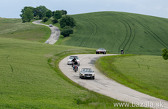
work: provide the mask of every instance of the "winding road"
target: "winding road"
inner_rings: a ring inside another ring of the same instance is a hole
[[[56,42],[59,38],[60,34],[60,30],[58,29],[59,28],[55,26],[49,27],[50,26],[45,24],[40,23],[41,21],[42,20],[38,20],[31,23],[35,24],[42,25],[46,26],[50,28],[51,32],[51,34],[49,38],[45,43],[50,44],[55,44]]]
[[[83,87],[96,92],[110,97],[118,100],[128,102],[134,104],[138,104],[143,107],[147,107],[161,109],[168,109],[168,101],[163,100],[158,98],[153,97],[143,93],[137,91],[120,84],[113,80],[108,78],[104,75],[98,70],[96,68],[94,64],[97,59],[103,56],[117,55],[115,54],[108,54],[104,55],[98,54],[100,55],[94,54],[79,54],[81,55],[76,55],[78,56],[80,60],[80,64],[79,69],[88,67],[93,69],[95,73],[95,80],[85,79],[80,79],[79,76],[79,70],[78,72],[74,72],[71,65],[67,65],[68,58],[69,56],[60,61],[59,66],[60,69],[64,74],[66,76],[70,79]],[[32,22],[35,24],[36,24],[48,26],[51,30],[51,34],[49,38],[45,43],[52,44],[54,44],[58,39],[60,35],[60,30],[56,27],[55,26],[49,27],[49,25],[47,25],[40,23],[42,21],[40,20],[36,21]]]
[[[81,55],[76,55],[78,56],[80,60],[80,64],[79,69],[88,67],[93,69],[95,73],[95,80],[85,79],[80,79],[79,76],[79,72],[74,72],[71,65],[67,65],[68,58],[69,56],[65,58],[59,63],[59,67],[64,74],[66,76],[70,79],[83,87],[96,92],[110,97],[118,100],[127,102],[135,104],[140,104],[140,106],[145,107],[155,108],[160,109],[168,109],[168,101],[162,100],[137,91],[120,84],[113,80],[108,78],[104,75],[98,70],[96,69],[94,64],[96,60],[102,56],[116,55],[114,54],[108,54],[104,55],[98,54],[100,55],[94,54],[79,54]]]

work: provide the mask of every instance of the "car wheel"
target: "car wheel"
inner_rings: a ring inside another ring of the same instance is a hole
[[[84,77],[80,76],[81,79],[84,79],[82,78]]]
[[[93,75],[92,79],[94,80],[95,78]]]

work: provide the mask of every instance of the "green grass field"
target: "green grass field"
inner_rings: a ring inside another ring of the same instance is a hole
[[[81,87],[64,76],[59,69],[58,66],[59,61],[66,56],[71,54],[88,53],[94,53],[94,49],[64,46],[58,45],[50,45],[38,42],[36,41],[40,41],[42,37],[45,37],[45,33],[49,30],[44,28],[46,31],[41,31],[39,29],[40,26],[37,26],[30,23],[22,24],[18,22],[21,20],[13,19],[5,19],[5,24],[1,23],[0,27],[4,33],[2,34],[4,38],[0,37],[0,98],[0,109],[110,109],[115,107],[113,103],[121,102],[105,96],[89,91]],[[11,30],[19,35],[19,31],[21,32],[23,28],[23,35],[27,34],[28,30],[30,34],[34,31],[33,26],[35,26],[34,28],[38,30],[36,33],[38,36],[42,32],[42,36],[38,37],[32,41],[29,40],[29,36],[23,40],[21,40],[16,36],[11,35],[9,39],[4,36],[10,34]],[[13,31],[14,27],[10,27],[16,22],[19,24],[16,31]],[[6,27],[1,27],[7,24],[9,21],[10,28]],[[30,27],[30,29],[26,29]]]
[[[50,34],[51,34],[51,32],[49,28],[45,26],[41,26],[30,23],[23,23],[22,24],[21,19],[10,19],[0,18],[0,37],[9,38],[13,38],[25,40],[36,41],[41,42],[45,42]]]
[[[161,56],[141,55],[125,55],[121,56],[113,56],[103,57],[98,60],[96,64],[97,68],[101,70],[105,75],[113,79],[118,82],[123,84],[127,86],[142,92],[145,93],[149,94],[153,96],[158,97],[163,99],[168,100],[168,75],[168,61],[164,60]]]
[[[161,53],[161,49],[166,48],[168,48],[168,36],[167,38],[168,30],[167,32],[168,24],[168,19],[160,18],[149,16],[134,14],[118,12],[98,12],[94,13],[91,13],[75,15],[71,16],[77,21],[77,25],[75,28],[74,34],[69,37],[70,38],[66,38],[59,44],[67,45],[96,48],[103,48],[107,49],[110,53],[120,53],[120,49],[124,49],[126,54],[141,54],[160,55]]]

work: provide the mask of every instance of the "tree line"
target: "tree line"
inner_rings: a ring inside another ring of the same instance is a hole
[[[74,19],[70,16],[67,15],[67,11],[65,10],[60,10],[52,11],[48,9],[44,6],[39,6],[35,8],[33,7],[27,6],[25,7],[21,10],[21,14],[20,15],[23,23],[28,22],[29,22],[35,19],[36,20],[43,20],[41,21],[46,22],[50,19],[52,19],[52,23],[55,24],[55,23],[59,23],[61,28],[61,35],[63,35],[65,37],[70,36],[68,35],[73,34],[73,29],[76,25],[76,23]]]

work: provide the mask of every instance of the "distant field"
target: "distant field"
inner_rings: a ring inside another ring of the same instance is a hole
[[[168,61],[164,60],[161,56],[139,55],[125,56],[126,55],[122,56],[113,56],[103,57],[98,60],[96,64],[97,67],[107,76],[127,86],[137,90],[163,99],[168,100],[168,75]]]
[[[0,18],[0,37],[9,38],[13,38],[27,40],[33,41],[44,42],[49,38],[51,32],[49,28],[44,26],[41,26],[30,23],[22,23],[21,19],[12,19]]]
[[[168,30],[168,19],[160,18],[149,16],[134,14],[118,12],[97,12],[95,13],[91,13],[75,15],[71,16],[76,20],[77,24],[74,34],[69,38],[64,39],[61,44],[65,45],[78,46],[85,47],[98,48],[102,47],[107,49],[109,52],[114,53],[120,53],[120,50],[123,49],[125,50],[125,53],[142,54],[149,54],[160,55],[161,53],[161,49],[168,47],[168,36],[167,38]]]

